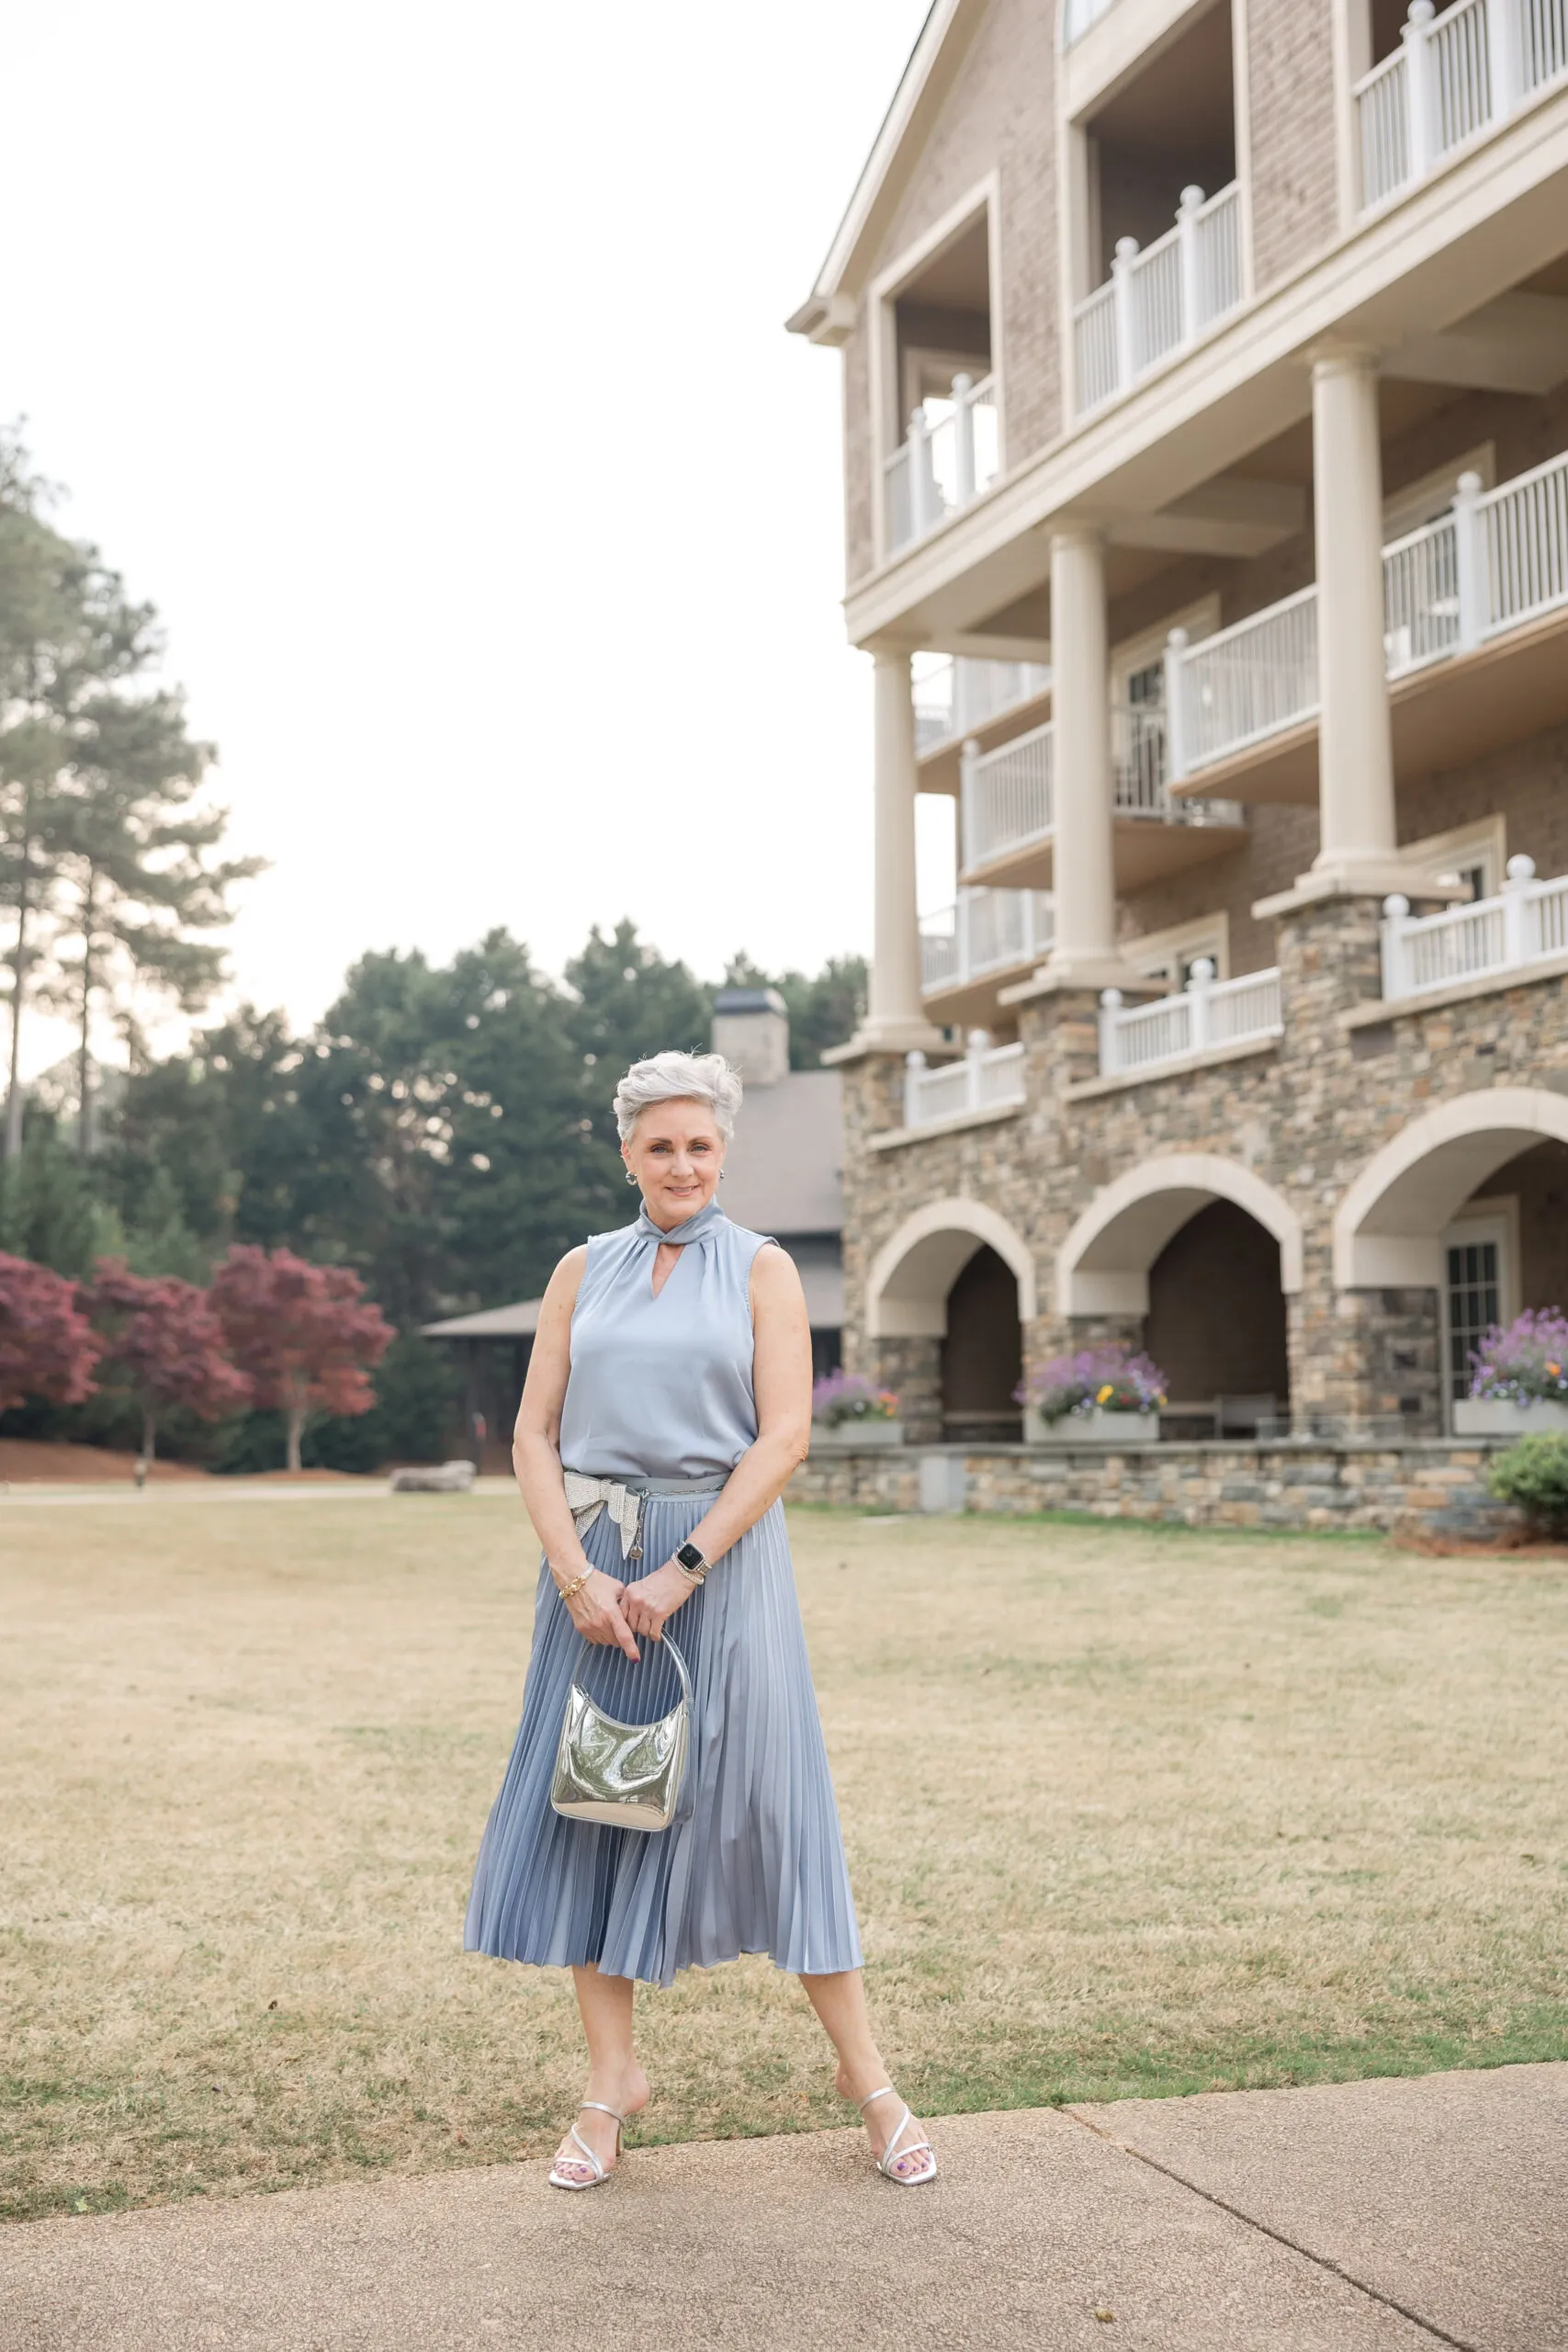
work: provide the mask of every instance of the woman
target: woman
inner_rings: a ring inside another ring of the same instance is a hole
[[[479,1852],[465,1931],[467,1948],[534,1964],[570,1965],[588,2049],[587,2093],[549,2174],[553,2186],[581,2190],[604,2182],[619,2154],[621,2127],[650,2097],[632,2038],[635,1980],[668,1984],[679,1970],[761,1951],[799,1977],[838,2053],[837,2088],[862,2109],[878,2169],[901,2186],[934,2178],[936,2156],[892,2088],[870,2032],[855,1917],[794,1585],[780,1492],[809,1445],[811,1363],[807,1318],[796,1269],[777,1244],[728,1222],[715,1198],[742,1087],[721,1057],[667,1052],[633,1065],[614,1098],[623,1159],[643,1203],[636,1222],[569,1252],[547,1286],[516,1427],[514,1459],[523,1497],[544,1550],[522,1724]],[[662,1833],[593,1826],[553,1813],[549,1794],[558,1734],[572,1677],[620,1721],[653,1721],[675,1702],[670,1659],[642,1654],[675,1618],[693,1684],[690,1758],[678,1816]]]

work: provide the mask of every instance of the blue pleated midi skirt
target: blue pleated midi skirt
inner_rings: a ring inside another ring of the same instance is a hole
[[[805,1643],[782,1504],[774,1503],[668,1622],[693,1679],[692,1739],[680,1813],[665,1832],[650,1833],[586,1824],[556,1815],[548,1799],[559,1732],[573,1674],[607,1711],[629,1723],[666,1714],[680,1696],[674,1667],[658,1645],[641,1640],[642,1662],[583,1643],[542,1563],[521,1725],[479,1850],[466,1921],[467,1950],[550,1967],[595,1963],[603,1973],[667,1986],[684,1966],[710,1967],[746,1953],[764,1953],[791,1973],[825,1973],[860,1967],[862,1955],[831,1780]],[[649,1498],[642,1537],[646,1562],[663,1564],[711,1506],[712,1497]],[[605,1511],[589,1527],[583,1547],[592,1565],[625,1578],[618,1532]]]

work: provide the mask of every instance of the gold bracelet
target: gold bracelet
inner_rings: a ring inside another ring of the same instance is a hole
[[[581,1590],[594,1571],[590,1566],[575,1581],[564,1588],[558,1588],[562,1600],[567,1603]]]

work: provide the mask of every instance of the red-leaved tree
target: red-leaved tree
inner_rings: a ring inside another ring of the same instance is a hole
[[[0,1412],[33,1400],[59,1404],[80,1403],[94,1391],[92,1374],[100,1351],[99,1341],[79,1306],[74,1284],[49,1268],[0,1253]]]
[[[193,1284],[174,1277],[144,1278],[130,1273],[122,1261],[100,1260],[83,1297],[104,1341],[101,1373],[118,1379],[132,1393],[142,1417],[142,1455],[153,1458],[159,1419],[172,1408],[182,1407],[210,1422],[243,1408],[251,1399],[251,1384],[228,1359],[223,1329],[207,1295]]]
[[[251,1384],[256,1405],[286,1415],[288,1468],[299,1472],[303,1430],[311,1410],[353,1417],[369,1409],[376,1400],[368,1372],[378,1363],[395,1334],[377,1307],[365,1299],[362,1282],[349,1269],[315,1266],[281,1249],[270,1253],[257,1246],[235,1245],[215,1273],[210,1295],[232,1358]]]

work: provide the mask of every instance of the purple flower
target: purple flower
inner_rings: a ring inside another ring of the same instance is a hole
[[[1494,1327],[1472,1354],[1473,1372],[1470,1392],[1472,1397],[1524,1403],[1547,1398],[1568,1404],[1568,1317],[1560,1307],[1526,1311],[1506,1329]]]
[[[1156,1410],[1166,1402],[1167,1378],[1144,1352],[1134,1353],[1125,1343],[1109,1342],[1053,1359],[1034,1369],[1014,1393],[1016,1401],[1036,1407],[1046,1422],[1055,1422],[1073,1414],[1086,1415],[1096,1409],[1145,1413]]]
[[[897,1417],[899,1400],[893,1392],[879,1389],[863,1375],[848,1374],[839,1369],[816,1382],[812,1393],[812,1419],[832,1428],[850,1421],[889,1421]]]

